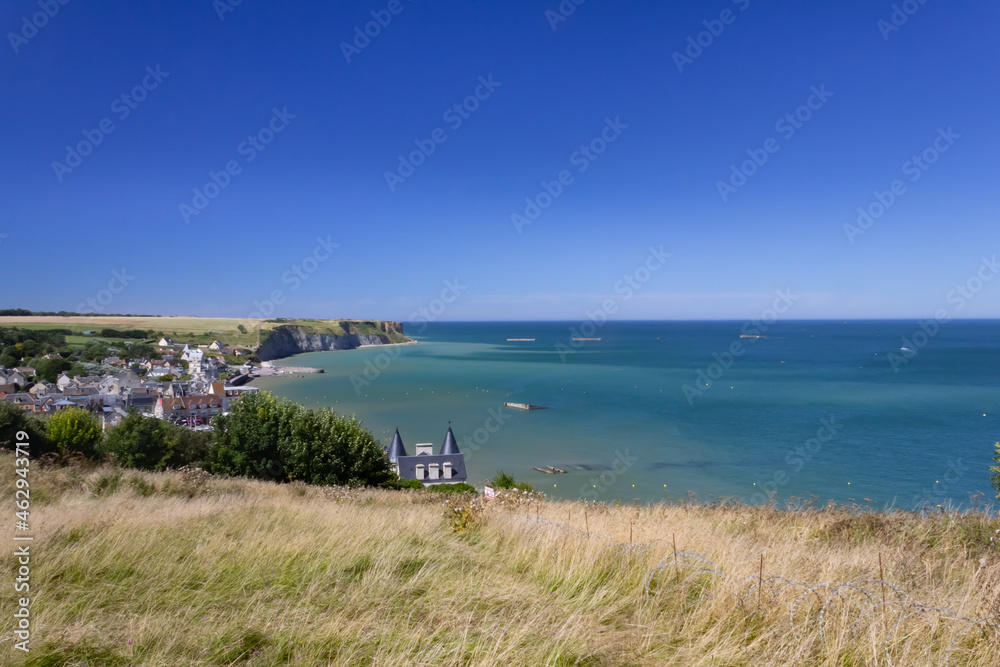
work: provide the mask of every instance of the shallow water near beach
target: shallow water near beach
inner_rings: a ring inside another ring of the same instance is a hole
[[[911,509],[918,505],[965,505],[976,491],[992,497],[987,472],[1000,431],[1000,321],[950,321],[933,336],[924,336],[916,321],[779,322],[767,327],[766,338],[740,339],[742,322],[608,322],[591,335],[601,341],[571,341],[588,333],[577,323],[433,323],[420,333],[410,324],[407,333],[420,344],[303,354],[277,363],[324,368],[325,374],[258,379],[255,383],[278,396],[356,416],[387,446],[397,427],[411,455],[415,443],[432,442],[438,451],[450,422],[466,457],[471,483],[480,486],[500,468],[552,496],[613,502],[681,497],[690,491],[702,498],[737,497],[746,502],[764,502],[771,491],[782,503],[790,498]],[[545,406],[545,410],[525,411],[502,407],[506,401]],[[565,469],[567,474],[547,475],[533,469],[550,465]],[[507,342],[507,338],[536,338],[534,342]]]

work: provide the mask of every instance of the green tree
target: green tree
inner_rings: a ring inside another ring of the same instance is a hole
[[[162,358],[162,355],[158,353],[154,347],[146,343],[133,343],[128,349],[128,355],[130,358],[149,359],[158,359]]]
[[[88,344],[81,353],[81,360],[85,362],[99,362],[108,355],[108,346],[98,341],[95,341]]]
[[[283,412],[288,410],[286,402],[280,403],[269,393],[259,392],[243,396],[233,403],[229,415],[217,415],[213,421],[214,432],[211,462],[211,472],[234,476],[257,477],[264,476],[280,481],[287,479],[283,466],[283,457],[278,446]]]
[[[209,431],[196,431],[177,425],[164,422],[166,435],[166,454],[163,462],[168,469],[187,465],[205,467],[210,455],[213,434]]]
[[[313,484],[332,485],[379,485],[389,481],[393,476],[383,449],[368,430],[363,428],[354,416],[348,417],[338,415],[328,409],[314,411],[301,408],[294,416],[283,450],[287,460],[287,469],[290,477]]]
[[[230,414],[217,416],[214,421],[214,436],[212,454],[212,471],[232,475],[270,478],[276,481],[299,480],[314,484],[378,485],[391,480],[393,476],[382,446],[354,417],[347,418],[327,410],[314,411],[287,401],[278,402],[270,393],[261,393],[245,395],[232,405]]]
[[[36,376],[49,382],[54,383],[61,372],[70,370],[72,363],[65,359],[40,359],[35,367]]]
[[[133,408],[117,427],[110,431],[102,449],[113,454],[117,463],[122,466],[154,471],[158,471],[189,465],[202,466],[209,457],[212,435],[206,431],[195,431],[151,417],[145,417]]]
[[[993,486],[997,496],[997,500],[1000,501],[1000,440],[995,445],[995,451],[994,460],[996,464],[988,469],[992,473],[990,477]]]
[[[98,453],[96,445],[102,440],[102,428],[98,419],[82,408],[73,407],[60,410],[51,417],[48,424],[48,436],[60,453],[67,454],[78,453],[91,460],[96,459]]]
[[[134,408],[129,410],[127,415],[119,424],[110,431],[104,445],[104,450],[113,453],[116,462],[121,466],[146,470],[161,470],[165,468],[166,450],[166,422],[158,419],[144,417]]]
[[[17,433],[22,431],[28,435],[27,441],[29,456],[38,457],[53,450],[51,443],[47,438],[45,425],[40,419],[27,413],[18,406],[4,402],[0,402],[0,447],[11,449],[15,449],[17,440]]]
[[[22,351],[25,357],[32,357],[38,354],[40,347],[39,343],[37,341],[29,339],[29,340],[24,341]]]

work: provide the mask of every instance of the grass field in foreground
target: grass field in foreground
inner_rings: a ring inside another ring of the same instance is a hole
[[[455,533],[441,493],[364,490],[345,493],[300,485],[102,469],[44,468],[32,464],[31,652],[27,656],[3,641],[1,663],[14,666],[95,665],[818,665],[992,665],[1000,651],[997,627],[958,620],[1000,614],[1000,551],[989,539],[999,522],[981,513],[933,516],[854,514],[844,509],[788,513],[767,508],[674,506],[612,507],[564,502],[522,503],[508,497],[477,513],[468,532]],[[881,583],[809,589],[791,582],[842,582],[879,578],[879,554],[884,568],[886,606],[881,605]],[[14,498],[12,456],[0,454],[3,497]],[[3,636],[10,636],[13,586],[3,583]],[[14,581],[14,558],[4,558],[0,578]],[[912,603],[949,610],[951,616]]]

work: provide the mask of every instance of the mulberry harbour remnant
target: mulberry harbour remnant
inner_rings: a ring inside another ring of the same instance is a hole
[[[507,407],[525,410],[533,410],[548,409],[544,406],[538,406],[530,404],[525,403],[505,402],[503,406]]]

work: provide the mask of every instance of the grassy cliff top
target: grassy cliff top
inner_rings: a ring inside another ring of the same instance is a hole
[[[299,327],[308,333],[325,334],[341,336],[349,333],[363,335],[380,335],[387,336],[394,343],[408,342],[409,338],[394,329],[398,323],[368,320],[351,320],[343,319],[333,320],[276,318],[264,321],[261,327],[262,331],[269,329],[273,330],[280,326],[294,326]],[[401,330],[402,325],[398,325]]]
[[[951,665],[993,665],[1000,650],[997,628],[981,624],[962,634],[969,624],[911,606],[914,601],[972,619],[1000,613],[1000,554],[989,538],[999,523],[985,514],[879,515],[847,510],[783,512],[768,508],[657,505],[641,507],[526,502],[508,492],[489,504],[420,491],[344,490],[169,473],[31,466],[31,551],[31,654],[5,648],[4,664],[15,666],[68,664],[143,665],[665,665],[883,665],[887,648],[895,665],[943,664],[950,649]],[[3,497],[14,498],[13,456],[0,453]],[[884,569],[886,607],[880,582],[805,590],[818,583],[879,579],[879,557]],[[15,581],[17,560],[7,557],[0,566],[7,581]],[[3,607],[12,610],[14,592],[7,586]]]

